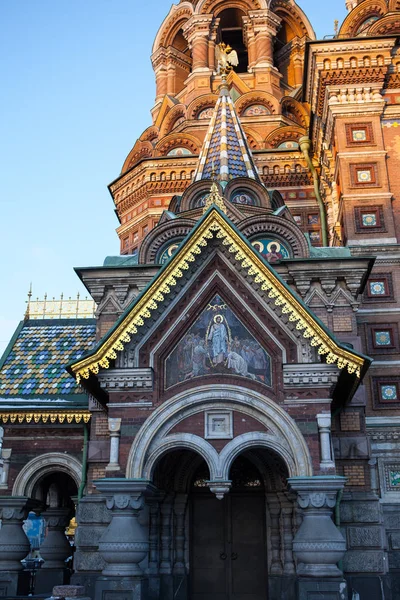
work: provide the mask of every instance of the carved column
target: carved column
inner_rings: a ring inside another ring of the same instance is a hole
[[[47,534],[43,543],[40,549],[40,554],[44,561],[43,569],[65,569],[65,560],[72,555],[72,551],[71,546],[65,535],[65,531],[70,520],[71,512],[70,508],[48,508],[42,515],[46,521],[47,529]]]
[[[276,15],[267,9],[268,10],[253,11],[249,11],[249,16],[252,22],[255,35],[256,62],[255,66],[260,67],[274,67],[273,58],[273,42],[281,21]]]
[[[157,495],[148,500],[147,502],[149,506],[149,556],[148,573],[151,575],[159,575],[159,564],[160,556],[159,545],[160,533],[159,529],[160,525],[160,497]]]
[[[293,477],[288,479],[288,483],[293,491],[297,492],[297,500],[299,505],[303,510],[303,521],[293,541],[293,549],[298,562],[297,569],[298,575],[316,578],[339,577],[343,575],[336,565],[342,558],[346,550],[346,543],[342,535],[335,525],[332,519],[332,514],[336,501],[337,492],[343,488],[346,481],[344,477],[336,476],[325,476],[321,477]]]
[[[2,525],[0,531],[0,573],[7,573],[7,575],[3,580],[5,587],[4,591],[6,596],[13,596],[18,593],[19,583],[23,568],[21,561],[26,557],[30,550],[30,543],[23,529],[23,523],[31,510],[38,511],[42,508],[41,503],[26,497],[3,497],[0,497],[0,517],[2,520]]]
[[[185,547],[185,517],[187,502],[187,494],[178,494],[175,499],[174,509],[175,517],[175,559],[173,571],[173,574],[184,575],[186,571],[185,566],[185,557],[184,553]]]
[[[213,15],[193,15],[183,27],[183,32],[189,44],[192,55],[192,73],[208,71],[209,67],[208,59],[209,57],[208,51],[209,43],[210,27],[213,19]]]
[[[318,426],[320,439],[321,461],[320,465],[322,470],[325,469],[330,469],[335,467],[335,464],[332,458],[331,439],[331,415],[327,413],[321,413],[316,415]]]
[[[257,51],[255,37],[254,29],[251,20],[247,17],[243,17],[244,29],[244,40],[247,47],[248,55],[248,70],[251,71],[257,61]]]
[[[120,434],[121,424],[122,418],[108,418],[108,427],[110,435],[110,461],[106,468],[106,472],[109,471],[120,471],[119,458],[119,448]]]
[[[30,511],[41,509],[41,503],[30,499],[26,497],[0,497],[0,516],[2,520],[2,525],[0,531],[0,571],[22,571],[23,567],[20,561],[26,557],[30,550],[30,543],[23,529],[23,523],[26,519]]]
[[[116,578],[138,576],[143,576],[143,571],[138,565],[147,555],[149,548],[149,540],[148,529],[139,524],[139,516],[145,505],[145,494],[152,493],[155,488],[147,482],[118,479],[103,479],[95,482],[96,488],[107,497],[106,505],[112,514],[112,519],[108,527],[102,536],[99,543],[99,551],[107,564],[103,571],[103,575]]]
[[[3,447],[1,456],[3,464],[1,472],[0,484],[0,488],[8,488],[8,480],[10,461],[12,450],[13,449],[4,449]]]
[[[270,518],[270,529],[271,551],[271,564],[270,571],[271,575],[281,575],[283,571],[280,553],[281,540],[280,525],[280,518],[281,508],[276,494],[271,495],[267,495],[267,500]]]
[[[281,519],[282,517],[283,534],[284,562],[283,573],[286,575],[293,575],[295,572],[295,568],[293,556],[293,505],[286,498],[282,497],[281,504],[282,502]]]
[[[151,58],[156,80],[156,103],[161,102],[163,98],[167,93],[167,80],[166,57],[166,51],[164,48],[160,48],[158,51],[153,54]]]
[[[161,553],[160,574],[171,574],[172,569],[171,560],[171,543],[172,539],[171,532],[171,521],[173,497],[172,495],[167,495],[161,506]]]

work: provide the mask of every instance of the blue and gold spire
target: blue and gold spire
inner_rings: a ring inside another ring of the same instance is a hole
[[[200,155],[199,161],[194,180],[211,179],[215,176],[224,188],[231,179],[239,177],[248,177],[260,181],[248,144],[246,137],[236,113],[224,76],[220,90],[220,94],[216,104]]]

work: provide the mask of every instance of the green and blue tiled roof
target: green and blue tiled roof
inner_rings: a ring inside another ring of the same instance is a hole
[[[195,182],[204,179],[210,179],[215,175],[223,186],[233,178],[242,177],[248,177],[259,181],[258,173],[243,130],[236,114],[232,99],[229,94],[227,87],[223,85],[213,113],[208,131],[200,154],[198,166],[195,176]]]
[[[65,370],[65,366],[72,361],[77,360],[90,349],[95,342],[96,325],[94,319],[38,320],[25,321],[19,327],[0,361],[0,407],[11,406],[22,408],[30,408],[34,406],[46,406],[47,409],[60,407],[64,408],[73,407],[87,403],[87,398],[74,379]]]

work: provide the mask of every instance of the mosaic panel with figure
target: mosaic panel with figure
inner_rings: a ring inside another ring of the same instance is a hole
[[[181,382],[195,378],[218,374],[236,375],[258,381],[270,386],[272,381],[271,370],[271,358],[254,337],[235,315],[221,297],[216,295],[207,306],[169,355],[165,362],[166,387],[169,388]]]
[[[252,246],[270,263],[275,263],[285,258],[289,258],[290,255],[288,250],[284,244],[275,239],[263,237],[258,238],[251,241]]]

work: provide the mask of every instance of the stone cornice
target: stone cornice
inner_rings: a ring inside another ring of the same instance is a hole
[[[301,387],[318,387],[325,388],[337,383],[340,371],[336,366],[317,363],[315,364],[287,364],[283,365],[283,373],[284,385],[291,388]]]
[[[123,368],[121,369],[113,369],[109,371],[101,372],[98,377],[101,388],[105,389],[107,392],[116,391],[153,391],[153,368]]]

